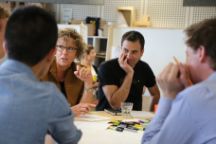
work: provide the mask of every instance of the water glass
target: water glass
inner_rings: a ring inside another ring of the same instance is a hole
[[[121,104],[121,108],[122,116],[125,118],[131,118],[132,116],[131,117],[131,112],[133,108],[133,103],[131,102],[122,102]]]

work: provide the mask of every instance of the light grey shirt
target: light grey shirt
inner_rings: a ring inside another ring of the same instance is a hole
[[[73,122],[73,116],[69,107],[64,97],[56,87],[55,85],[49,82],[42,82],[37,79],[33,73],[30,67],[24,64],[14,60],[7,60],[0,65],[0,144],[44,144],[44,139],[47,132],[60,144],[76,144],[79,140],[81,136],[81,131],[76,128]]]
[[[216,72],[214,72],[208,79],[195,85],[188,88],[181,92],[177,95],[176,99],[172,100],[162,97],[159,103],[159,107],[155,117],[145,131],[142,140],[142,144],[216,144],[216,83]]]

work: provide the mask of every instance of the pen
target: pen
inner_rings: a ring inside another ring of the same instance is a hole
[[[174,55],[173,57],[174,61],[177,65],[178,67],[180,63],[178,60]],[[180,69],[177,74],[177,78],[181,77],[180,76]]]
[[[178,66],[180,62],[178,60],[175,56],[173,56],[174,61]]]

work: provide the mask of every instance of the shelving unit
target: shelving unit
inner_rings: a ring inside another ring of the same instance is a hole
[[[107,46],[107,37],[93,36],[88,36],[88,44],[90,44],[95,48],[96,52],[96,57],[95,62],[94,64],[98,67],[102,62],[106,60]]]

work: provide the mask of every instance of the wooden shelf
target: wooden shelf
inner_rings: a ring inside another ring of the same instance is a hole
[[[95,63],[93,63],[97,66],[101,65],[99,64],[106,60],[107,44],[107,37],[95,36],[88,36],[88,44],[90,44],[95,48],[96,52],[96,56]]]
[[[134,7],[128,6],[130,7],[118,7],[117,11],[118,9],[118,12],[122,13],[122,14],[124,17],[126,21],[128,26],[133,26],[134,25],[135,17],[135,11]]]

